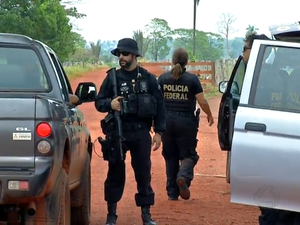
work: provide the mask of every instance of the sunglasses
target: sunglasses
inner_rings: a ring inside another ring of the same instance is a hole
[[[251,49],[252,48],[248,46],[244,46],[243,49],[243,54],[247,49]]]
[[[127,56],[131,53],[124,51],[122,52],[117,52],[117,56],[119,57],[120,55]]]

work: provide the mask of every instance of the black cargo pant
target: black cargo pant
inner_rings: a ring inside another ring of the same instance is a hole
[[[199,157],[196,151],[197,142],[198,124],[197,118],[193,114],[189,114],[181,113],[177,112],[167,111],[166,116],[166,130],[163,135],[162,138],[163,147],[162,154],[165,160],[167,181],[166,187],[167,193],[170,198],[177,198],[179,195],[179,187],[177,186],[176,179],[179,177],[183,177],[185,180],[187,185],[190,186],[194,176],[194,166],[197,164]]]
[[[154,193],[151,186],[151,137],[149,133],[149,128],[143,124],[142,124],[141,128],[132,130],[130,129],[126,129],[123,134],[126,141],[126,147],[130,150],[131,158],[131,164],[135,174],[135,179],[137,183],[137,193],[135,196],[136,206],[149,206],[154,205]],[[115,163],[109,162],[107,177],[104,185],[105,201],[112,203],[117,203],[121,198],[123,194],[125,183],[125,161],[119,161]],[[134,127],[138,126],[136,123]],[[124,150],[124,157],[126,153]]]
[[[287,211],[269,208],[265,208],[261,207],[260,206],[261,214],[258,219],[259,221],[259,225],[299,225],[300,223],[300,213]]]

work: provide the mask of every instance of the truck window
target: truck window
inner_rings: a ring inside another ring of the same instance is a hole
[[[255,90],[253,89],[255,93],[253,93],[253,105],[265,108],[277,110],[290,111],[295,111],[300,112],[300,90],[299,86],[300,82],[300,68],[299,63],[300,53],[300,49],[295,48],[285,47],[276,46],[276,51],[272,51],[275,53],[274,59],[272,63],[262,63],[260,69],[258,73],[258,78]],[[265,56],[275,47],[267,46],[264,52]]]
[[[73,91],[67,75],[63,67],[63,66],[59,60],[58,61],[58,62],[60,66],[61,70],[63,74],[63,76],[66,82],[69,94],[73,94]]]
[[[30,91],[46,92],[50,91],[50,83],[48,79],[37,54],[34,50],[29,48],[11,47],[6,47],[0,46],[0,91]]]
[[[61,70],[61,68],[58,61],[57,60],[56,56],[52,53],[49,53],[52,61],[58,74],[62,87],[62,92],[64,100],[67,102],[69,101],[69,96],[68,87],[65,80]]]
[[[245,64],[243,60],[241,60],[239,64],[235,75],[234,78],[230,91],[230,93],[239,97],[241,94],[243,83],[245,75]]]

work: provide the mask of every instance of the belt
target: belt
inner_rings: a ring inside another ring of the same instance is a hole
[[[145,129],[149,129],[148,125],[145,123],[131,122],[133,123],[123,123],[122,126],[123,130],[128,131],[134,130]]]
[[[196,116],[192,113],[181,112],[175,111],[166,111],[167,115],[182,117],[186,117],[193,118]]]

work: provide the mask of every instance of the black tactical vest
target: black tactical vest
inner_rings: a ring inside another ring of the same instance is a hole
[[[193,114],[195,109],[196,104],[196,100],[195,96],[191,94],[191,88],[193,80],[191,78],[192,75],[186,72],[180,76],[178,80],[174,80],[173,75],[169,72],[165,74],[164,74],[162,78],[161,77],[163,85],[162,87],[165,103],[166,110],[180,112],[189,113]]]
[[[122,115],[126,116],[127,115],[131,115],[141,117],[152,117],[156,115],[157,111],[156,101],[154,97],[150,94],[150,86],[146,76],[138,73],[136,78],[131,80],[125,79],[118,79],[119,95],[124,97],[121,101],[121,107]],[[123,73],[120,70],[119,73]],[[123,77],[122,75],[118,77]]]

